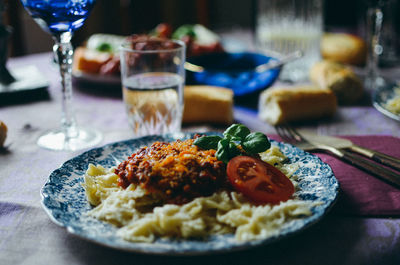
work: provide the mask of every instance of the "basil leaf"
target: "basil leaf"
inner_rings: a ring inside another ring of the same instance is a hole
[[[246,136],[250,134],[250,130],[245,126],[241,124],[233,124],[224,131],[223,135],[227,138],[229,138],[233,140],[234,141],[242,141]]]
[[[228,149],[229,154],[229,158],[231,159],[236,156],[240,155],[241,153],[237,146],[234,142],[229,142]]]
[[[218,142],[223,139],[219,136],[203,136],[199,138],[198,138],[194,141],[194,145],[195,145],[203,149],[213,149],[217,150],[218,146]]]
[[[267,136],[260,132],[255,132],[247,135],[241,143],[242,146],[245,151],[252,154],[263,152],[270,148],[271,145],[267,137]]]
[[[229,139],[224,138],[218,142],[218,148],[216,154],[216,158],[221,161],[225,163],[228,163],[230,159],[229,150]]]

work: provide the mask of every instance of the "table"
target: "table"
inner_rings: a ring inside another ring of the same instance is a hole
[[[60,88],[57,70],[52,61],[52,54],[46,53],[11,59],[9,63],[9,68],[36,65],[50,82],[49,91],[50,98],[22,104],[17,104],[0,107],[0,119],[6,123],[9,129],[9,135],[6,142],[7,150],[0,152],[0,264],[176,264],[360,264],[400,264],[400,217],[381,218],[342,216],[331,213],[316,225],[286,240],[267,246],[239,252],[209,256],[191,257],[169,257],[149,256],[123,252],[103,247],[75,237],[51,221],[40,205],[40,189],[52,171],[57,168],[65,161],[82,152],[56,152],[40,149],[35,143],[38,136],[46,130],[58,126],[59,122],[60,106],[58,97]],[[74,91],[74,102],[78,123],[102,131],[104,138],[100,145],[131,138],[132,134],[127,123],[120,92],[93,87],[79,86]],[[304,126],[325,134],[346,134],[350,135],[367,134],[376,134],[400,136],[400,123],[384,116],[368,105],[354,107],[340,107],[337,114],[333,120]],[[275,133],[274,128],[257,119],[254,111],[237,107],[234,116],[237,121],[245,124],[252,129],[271,134]],[[208,127],[185,127],[185,130],[204,130]]]

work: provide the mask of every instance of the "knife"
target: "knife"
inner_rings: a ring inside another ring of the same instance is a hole
[[[338,149],[348,149],[354,152],[358,153],[379,163],[383,164],[392,168],[400,171],[400,159],[386,154],[353,144],[350,140],[342,138],[324,135],[320,135],[310,131],[302,130],[300,132],[307,140],[311,142],[323,144],[334,147]]]

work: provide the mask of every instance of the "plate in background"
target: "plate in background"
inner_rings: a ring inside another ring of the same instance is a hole
[[[373,94],[373,106],[379,111],[383,114],[393,119],[400,121],[400,115],[390,111],[387,107],[387,104],[389,100],[395,97],[399,97],[400,99],[400,85],[393,82],[391,82],[380,86],[378,86],[376,90]],[[399,92],[396,93],[395,88],[399,88]]]
[[[95,74],[85,73],[81,71],[77,70],[73,70],[72,73],[73,78],[75,81],[94,84],[99,84],[109,86],[121,86],[121,79],[120,75],[107,75]]]
[[[245,96],[266,89],[274,83],[278,77],[280,72],[280,68],[270,70],[260,73],[253,71],[257,66],[266,63],[271,60],[275,60],[275,58],[269,57],[259,53],[247,52],[242,52],[234,53],[225,52],[221,53],[212,53],[190,58],[186,58],[188,62],[201,66],[206,69],[202,72],[191,72],[187,71],[187,84],[199,84],[226,87],[233,89],[235,97]]]

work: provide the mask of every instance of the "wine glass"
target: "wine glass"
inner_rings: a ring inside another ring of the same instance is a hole
[[[398,55],[398,39],[396,31],[396,20],[398,13],[399,2],[395,0],[369,0],[366,2],[367,6],[367,33],[368,53],[366,69],[367,67],[367,75],[365,81],[365,85],[371,92],[384,85],[393,82],[384,77],[382,72],[380,72],[380,67],[384,67],[389,68],[397,65],[399,61]]]
[[[86,148],[99,143],[102,137],[100,133],[92,129],[82,128],[77,126],[71,104],[72,102],[72,82],[71,78],[73,51],[71,43],[73,32],[81,27],[88,16],[96,0],[21,0],[22,4],[35,21],[46,31],[52,35],[55,42],[53,49],[54,55],[60,69],[62,89],[62,108],[61,129],[52,130],[39,137],[37,142],[39,146],[53,150],[65,150],[72,151]]]

